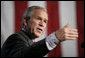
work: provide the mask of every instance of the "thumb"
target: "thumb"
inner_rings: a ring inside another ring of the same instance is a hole
[[[64,27],[64,28],[68,28],[70,25],[68,22]]]

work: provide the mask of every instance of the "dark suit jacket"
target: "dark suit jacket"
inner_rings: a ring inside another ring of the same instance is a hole
[[[39,56],[43,56],[49,52],[47,48],[45,43],[45,39],[42,40],[34,44],[33,42],[26,34],[22,29],[20,32],[13,34],[10,36],[8,38],[3,45],[1,49],[1,56],[4,57],[30,57]]]

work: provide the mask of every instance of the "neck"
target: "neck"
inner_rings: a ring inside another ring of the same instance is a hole
[[[37,38],[36,36],[29,31],[27,33],[29,37],[29,38],[33,40]]]
[[[30,29],[27,29],[23,28],[22,30],[24,30],[30,39],[33,40],[37,38],[37,36],[36,36],[32,33],[31,33]]]

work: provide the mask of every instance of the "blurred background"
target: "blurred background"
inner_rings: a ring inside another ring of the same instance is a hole
[[[84,56],[84,48],[81,47],[81,45],[84,41],[84,1],[1,1],[1,48],[4,42],[7,38],[10,35],[14,33],[19,31],[22,27],[21,25],[22,23],[22,18],[23,14],[27,7],[32,6],[41,6],[47,9],[48,13],[48,16],[49,18],[46,30],[43,35],[39,38],[38,38],[34,41],[38,41],[44,38],[50,34],[54,31],[62,27],[68,23],[69,21],[70,25],[70,28],[77,28],[79,33],[79,37],[75,40],[69,40],[65,41],[58,45],[57,46],[54,50],[47,54],[45,57],[80,57]]]

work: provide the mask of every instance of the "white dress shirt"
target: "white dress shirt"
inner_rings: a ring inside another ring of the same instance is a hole
[[[51,34],[47,37],[45,38],[47,39],[45,39],[48,50],[50,51],[54,49],[60,41],[56,38],[55,33],[54,31],[52,34]]]

